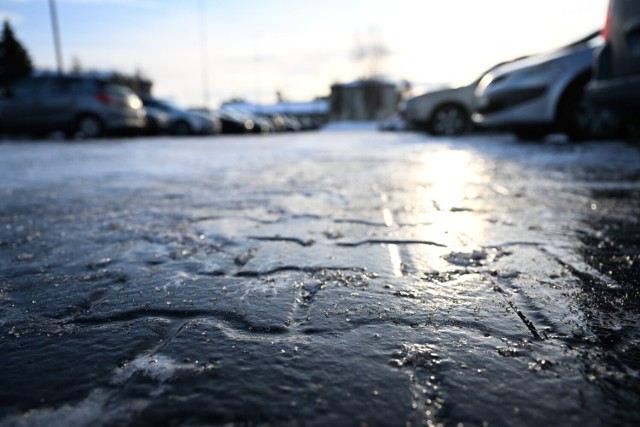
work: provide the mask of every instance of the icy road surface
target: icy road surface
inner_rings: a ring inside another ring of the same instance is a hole
[[[484,135],[455,139],[436,139],[419,134],[342,131],[253,137],[110,140],[78,143],[29,141],[0,143],[0,426],[228,425],[402,425],[595,426],[640,424],[640,223],[640,149],[620,142],[572,144],[522,144],[507,136]]]

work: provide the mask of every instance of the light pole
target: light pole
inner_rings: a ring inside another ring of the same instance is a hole
[[[202,72],[202,86],[204,107],[209,108],[210,106],[209,81],[208,68],[207,45],[206,22],[206,12],[204,0],[199,0],[200,29],[201,60]]]
[[[63,74],[63,65],[62,52],[59,33],[58,20],[56,8],[54,0],[49,0],[50,10],[54,40],[55,51],[56,53],[57,69],[59,74]]]

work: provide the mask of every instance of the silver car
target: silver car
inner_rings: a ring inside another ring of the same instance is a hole
[[[171,134],[180,136],[193,135],[210,135],[214,133],[215,129],[215,125],[213,121],[210,117],[184,109],[170,101],[155,98],[150,96],[145,95],[141,97],[145,108],[155,108],[167,114],[168,118],[168,129]]]
[[[146,120],[146,115],[139,98],[127,87],[96,77],[73,75],[48,74],[29,77],[18,81],[9,86],[0,103],[0,128],[3,132],[12,133],[44,134],[61,130],[71,137],[97,137],[109,132],[124,130],[143,130]]]
[[[539,139],[552,132],[563,132],[573,140],[598,139],[615,136],[620,130],[622,124],[619,118],[609,110],[597,107],[587,100],[584,88],[591,78],[594,50],[603,43],[598,31],[570,45],[549,53],[524,58],[507,63],[492,70],[482,78],[476,90],[476,112],[472,116],[473,121],[481,127],[505,129],[514,132],[520,139]]]
[[[401,111],[401,116],[413,129],[424,130],[434,135],[444,135],[449,136],[465,134],[471,127],[471,113],[473,108],[474,94],[477,82],[469,85],[458,87],[430,91],[407,100]]]

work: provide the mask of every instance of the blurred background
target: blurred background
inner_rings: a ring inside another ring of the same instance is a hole
[[[179,0],[55,0],[64,70],[113,70],[127,74],[139,74],[153,81],[153,94],[189,106],[214,107],[235,97],[262,104],[282,99],[304,101],[329,94],[330,86],[338,82],[348,82],[373,75],[408,81],[416,88],[444,83],[469,83],[480,73],[499,62],[561,46],[600,28],[606,14],[607,0],[541,0],[534,2],[515,2],[507,0],[395,0],[327,0],[319,2],[237,0],[231,1]],[[52,34],[50,2],[46,0],[1,0],[0,19],[8,21],[29,53],[36,69],[55,70],[57,65]]]
[[[330,122],[373,122],[382,130],[416,130],[438,135],[455,136],[482,129],[513,132],[520,139],[538,139],[560,132],[571,140],[606,139],[637,134],[638,96],[628,91],[628,79],[640,66],[640,31],[626,21],[640,12],[637,2],[608,0],[545,0],[529,3],[501,0],[397,1],[331,0],[307,5],[291,0],[260,1],[154,0],[2,0],[0,14],[4,24],[0,47],[0,127],[2,133],[63,131],[68,136],[93,137],[124,130],[153,134],[271,133],[275,131],[316,129]],[[14,83],[27,75],[32,81]]]

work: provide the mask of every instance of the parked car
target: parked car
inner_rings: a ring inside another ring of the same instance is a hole
[[[143,103],[145,107],[156,108],[164,112],[168,115],[169,121],[168,129],[171,134],[184,136],[189,135],[206,135],[214,133],[214,123],[212,119],[201,114],[197,113],[191,112],[177,105],[170,101],[158,99],[147,95],[141,97]]]
[[[239,111],[228,108],[223,108],[215,112],[220,118],[222,125],[222,133],[228,134],[247,133],[254,132],[255,125],[253,119],[249,116]]]
[[[275,126],[268,117],[248,112],[244,112],[254,123],[253,132],[256,133],[264,133],[262,134],[273,132],[275,131]]]
[[[471,116],[475,107],[475,91],[482,77],[492,70],[488,70],[483,73],[471,83],[462,86],[441,88],[428,91],[420,95],[410,98],[401,105],[400,112],[402,118],[411,129],[424,130],[434,135],[451,136],[463,134],[473,129],[473,124]],[[500,64],[492,68],[497,68]]]
[[[200,107],[201,108],[189,108],[188,111],[197,114],[201,115],[213,121],[213,133],[218,134],[222,133],[222,122],[219,116],[216,111],[208,108],[204,108]]]
[[[7,133],[45,134],[57,131],[65,132],[69,136],[92,138],[97,137],[109,132],[128,130],[142,131],[146,122],[146,114],[141,101],[128,87],[114,83],[99,77],[76,75],[44,74],[27,77],[11,84],[0,102],[0,128]]]
[[[611,108],[623,115],[631,125],[635,126],[636,133],[640,133],[640,2],[625,0],[610,0],[606,23],[602,33],[605,42],[596,52],[594,76],[587,89],[588,97],[596,104]]]
[[[598,31],[576,42],[549,53],[522,58],[497,67],[485,75],[478,84],[476,91],[476,112],[471,117],[477,125],[484,127],[506,129],[514,132],[520,139],[539,139],[549,133],[562,132],[574,140],[607,138],[615,135],[621,130],[621,120],[610,110],[598,107],[589,101],[585,95],[585,88],[591,77],[594,50],[603,43]]]
[[[409,99],[405,102],[401,112],[402,117],[412,129],[425,130],[434,135],[462,135],[471,129],[471,114],[473,110],[474,94],[479,79],[469,85],[433,90]]]
[[[280,116],[284,121],[284,131],[289,132],[295,132],[300,131],[304,129],[303,126],[302,122],[296,117],[292,115],[280,115]]]
[[[170,123],[169,119],[169,114],[162,110],[158,108],[147,105],[148,106],[144,106],[145,112],[146,110],[147,119],[145,128],[144,133],[148,135],[156,135],[163,134],[168,132]]]

